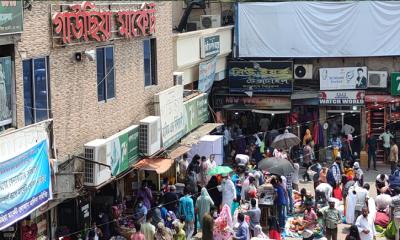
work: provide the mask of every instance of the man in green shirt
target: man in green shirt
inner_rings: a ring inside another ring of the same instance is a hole
[[[342,222],[341,219],[339,211],[335,208],[335,202],[334,198],[329,198],[328,203],[329,201],[329,208],[324,212],[323,217],[323,221],[325,228],[326,236],[327,240],[337,240],[338,227],[336,226]]]

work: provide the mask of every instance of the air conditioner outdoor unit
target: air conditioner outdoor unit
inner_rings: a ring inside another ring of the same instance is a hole
[[[313,65],[311,64],[294,64],[294,79],[312,79],[313,73]]]
[[[201,15],[200,18],[201,29],[205,29],[212,28],[221,27],[221,16],[219,15]]]
[[[185,73],[181,72],[174,72],[173,75],[174,81],[174,85],[182,85],[183,83],[183,74]]]
[[[366,85],[370,88],[386,88],[387,86],[388,73],[385,71],[368,71],[368,85]]]
[[[200,21],[188,21],[186,25],[186,32],[194,31],[198,31],[196,30],[200,29]]]
[[[84,172],[84,185],[89,186],[98,186],[105,182],[111,178],[111,170],[109,167],[94,163],[93,162],[85,161]],[[84,145],[84,157],[89,160],[100,163],[107,164],[106,157],[106,139],[97,139],[89,142]]]
[[[160,117],[158,116],[150,116],[143,119],[140,121],[139,134],[139,149],[141,153],[147,156],[150,156],[154,154],[161,149],[161,128]]]

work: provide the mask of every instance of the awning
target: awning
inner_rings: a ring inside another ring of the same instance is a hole
[[[191,145],[196,144],[199,142],[200,138],[208,134],[216,128],[223,125],[222,123],[205,123],[200,127],[195,130],[191,133],[189,134],[181,140],[181,144],[187,146],[193,146]]]
[[[253,113],[268,114],[287,114],[291,112],[288,110],[252,110]]]
[[[310,99],[314,98],[318,99],[319,97],[319,92],[309,91],[301,91],[299,92],[294,92],[291,96],[291,100]]]
[[[170,152],[168,155],[169,158],[174,159],[178,158],[184,154],[190,151],[191,149],[190,147],[184,146],[179,146],[177,147],[171,151]]]
[[[388,95],[366,95],[365,98],[365,103],[372,104],[383,104],[396,103],[400,103],[400,97],[395,97]]]
[[[164,173],[169,170],[172,165],[173,165],[174,161],[173,159],[165,158],[146,158],[148,159],[143,159],[138,162],[135,164],[133,166],[134,169],[150,171],[154,171],[160,174]]]

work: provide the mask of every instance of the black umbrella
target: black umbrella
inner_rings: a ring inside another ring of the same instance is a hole
[[[261,170],[265,170],[271,173],[272,174],[276,174],[286,176],[294,172],[294,170],[293,166],[289,160],[283,158],[271,157],[272,158],[268,158],[264,159],[258,163],[258,168]]]

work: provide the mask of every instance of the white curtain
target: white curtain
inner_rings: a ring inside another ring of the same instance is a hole
[[[371,1],[345,2],[273,2],[251,3],[239,3],[237,27],[238,33],[239,57],[351,57],[374,56],[387,56],[400,55],[400,1]]]

